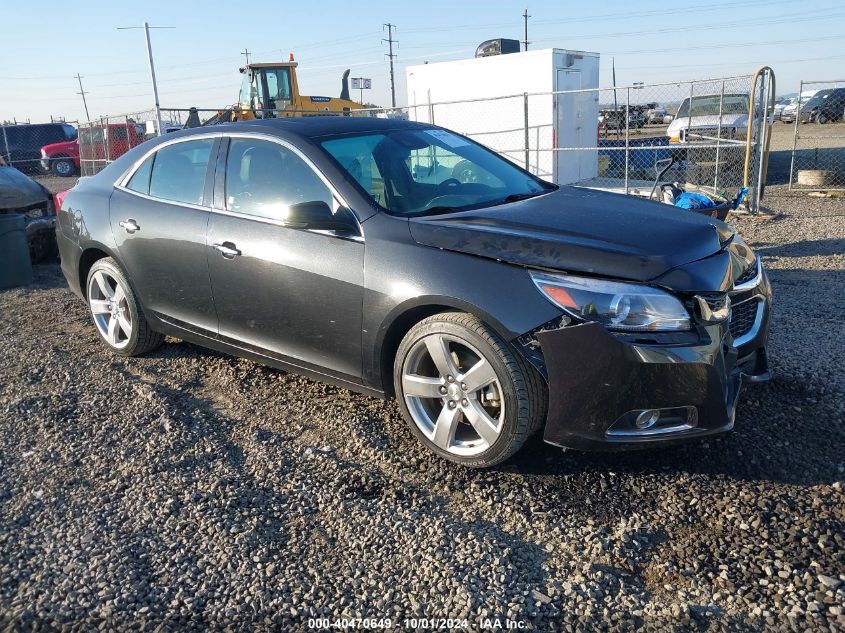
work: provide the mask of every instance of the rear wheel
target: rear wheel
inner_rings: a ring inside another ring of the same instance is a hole
[[[112,351],[125,356],[134,356],[143,354],[159,346],[164,339],[163,335],[151,330],[124,273],[112,258],[104,258],[95,262],[88,274],[86,295],[95,325],[101,338]]]
[[[450,461],[473,467],[490,467],[512,456],[541,424],[545,415],[546,391],[542,378],[492,330],[472,315],[461,313],[444,313],[427,318],[412,328],[400,345],[394,365],[394,384],[401,410],[415,435],[431,450]]]

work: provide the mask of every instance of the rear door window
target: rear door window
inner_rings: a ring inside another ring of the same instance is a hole
[[[214,143],[213,138],[182,142],[167,146],[156,152],[151,173],[149,195],[169,201],[199,205],[203,204],[203,195],[211,150]]]

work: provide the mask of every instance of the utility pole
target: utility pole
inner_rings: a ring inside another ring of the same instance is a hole
[[[148,22],[144,22],[144,26],[146,41],[149,62],[149,66],[155,104],[155,109],[157,125],[157,134],[162,135],[162,123],[160,105],[156,79],[154,65]]]
[[[81,80],[82,78],[78,72],[77,77],[80,89],[81,91],[76,93],[82,96],[86,117],[86,121],[90,121],[89,112],[87,106],[87,102],[85,96],[87,93],[83,88]]]
[[[248,67],[249,63],[249,58],[250,54],[249,50],[245,48],[245,49],[241,54],[245,56],[246,60],[246,64]]]
[[[382,42],[388,42],[389,46],[389,52],[387,56],[389,58],[390,70],[390,79],[391,91],[392,107],[396,107],[395,87],[394,76],[394,59],[397,55],[393,54],[393,43],[399,43],[392,39],[392,31],[396,26],[390,23],[387,23],[382,26],[387,27],[388,33],[388,39],[382,39]]]
[[[149,65],[151,81],[152,85],[155,104],[155,112],[157,127],[157,134],[162,135],[162,126],[161,111],[157,86],[150,36],[149,32],[151,28],[167,29],[171,29],[176,27],[164,26],[156,26],[150,27],[148,22],[144,22],[143,27],[118,27],[118,30],[129,30],[143,28],[145,32],[146,43]]]
[[[527,51],[529,43],[528,38],[528,21],[529,17],[532,17],[528,14],[527,7],[523,13],[524,23],[524,38],[523,42],[524,46],[524,50]]]

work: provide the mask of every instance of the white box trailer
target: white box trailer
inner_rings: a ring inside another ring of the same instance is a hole
[[[409,119],[436,124],[468,136],[528,168],[531,172],[560,184],[567,184],[597,177],[598,90],[550,95],[555,91],[597,89],[599,80],[599,54],[550,48],[517,53],[411,66],[406,69],[409,111]],[[575,151],[552,151],[554,148],[575,148]]]

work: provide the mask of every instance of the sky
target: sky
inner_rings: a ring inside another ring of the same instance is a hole
[[[554,47],[601,53],[600,86],[612,85],[611,60],[615,60],[617,86],[750,74],[763,63],[774,67],[779,95],[797,91],[800,79],[842,79],[845,56],[845,3],[839,0],[679,0],[654,3],[608,0],[600,3],[563,1],[454,0],[341,2],[337,1],[244,3],[147,0],[141,3],[88,0],[73,4],[51,0],[24,3],[2,0],[2,55],[0,59],[0,120],[47,121],[52,117],[84,121],[84,111],[75,74],[81,75],[91,117],[139,111],[153,106],[143,29],[119,30],[144,23],[172,28],[152,30],[152,43],[162,107],[218,108],[236,102],[246,48],[252,61],[284,61],[294,52],[300,89],[304,94],[338,96],[342,71],[372,79],[373,89],[364,93],[365,101],[390,106],[385,22],[395,24],[397,105],[406,104],[405,66],[472,57],[479,42],[499,36],[523,40],[523,12],[527,7],[530,49]]]

